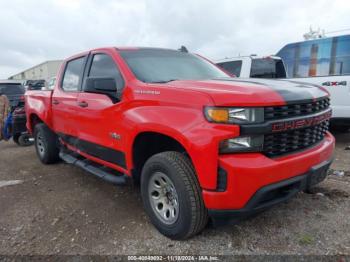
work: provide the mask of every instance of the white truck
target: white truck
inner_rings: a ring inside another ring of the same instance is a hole
[[[282,58],[287,70],[287,74],[288,78],[297,81],[315,84],[322,86],[329,91],[331,98],[331,105],[333,112],[331,123],[339,129],[344,131],[349,129],[350,125],[350,35],[344,35],[342,36],[330,37],[287,44],[276,54]]]
[[[249,56],[242,56],[222,59],[215,61],[216,64],[232,75],[243,78],[286,78],[286,70],[283,62],[281,58],[276,56],[263,56],[251,55]]]

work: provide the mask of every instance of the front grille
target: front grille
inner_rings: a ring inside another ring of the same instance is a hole
[[[319,100],[307,103],[292,104],[283,106],[279,106],[267,107],[265,109],[265,121],[282,119],[285,118],[300,116],[303,116],[320,112],[326,109],[330,106],[330,99],[327,97]]]
[[[274,157],[301,150],[312,146],[319,142],[324,138],[329,126],[329,121],[327,120],[317,125],[310,127],[291,131],[269,134],[264,135],[264,141],[263,152],[266,156],[270,157]]]

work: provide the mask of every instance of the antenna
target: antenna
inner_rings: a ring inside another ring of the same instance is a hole
[[[184,46],[181,46],[178,50],[185,53],[188,53],[188,49]]]
[[[320,30],[320,28],[317,29],[319,30],[313,30],[311,26],[310,25],[309,32],[305,33],[303,36],[305,40],[310,40],[322,38],[326,37],[324,29]]]

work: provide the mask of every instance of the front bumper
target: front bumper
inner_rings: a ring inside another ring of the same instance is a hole
[[[236,210],[218,210],[212,209],[208,211],[213,220],[214,225],[221,225],[229,223],[236,223],[245,218],[265,210],[270,207],[282,202],[286,201],[294,196],[300,191],[305,190],[322,181],[326,178],[329,167],[333,159],[329,159],[316,166],[312,167],[309,171],[302,175],[298,176],[269,185],[263,187],[256,192],[244,208]]]
[[[335,141],[333,136],[327,131],[325,138],[316,146],[300,152],[277,158],[269,158],[259,153],[248,153],[225,155],[219,156],[219,166],[225,170],[227,174],[227,183],[226,190],[222,192],[206,190],[202,191],[205,206],[209,209],[211,214],[218,212],[230,210],[230,212],[242,210],[246,211],[251,208],[250,204],[255,195],[264,188],[293,179],[299,180],[303,177],[308,177],[309,172],[322,163],[328,163],[332,157]],[[298,191],[305,189],[306,184],[300,182],[300,186],[295,188]],[[286,199],[281,199],[274,202],[280,202]]]

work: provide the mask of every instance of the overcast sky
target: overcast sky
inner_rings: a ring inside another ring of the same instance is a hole
[[[255,53],[261,55],[274,54],[285,44],[303,39],[302,35],[309,30],[309,25],[330,31],[350,28],[350,0],[345,0],[285,1],[281,0],[255,1],[245,0],[241,1],[223,0],[177,0],[173,1],[161,0],[55,0],[0,0],[1,11],[0,20],[0,78],[6,78],[10,76],[46,60],[61,59],[81,51],[102,46],[145,46],[178,48],[183,44],[192,52],[198,53],[212,59]]]

